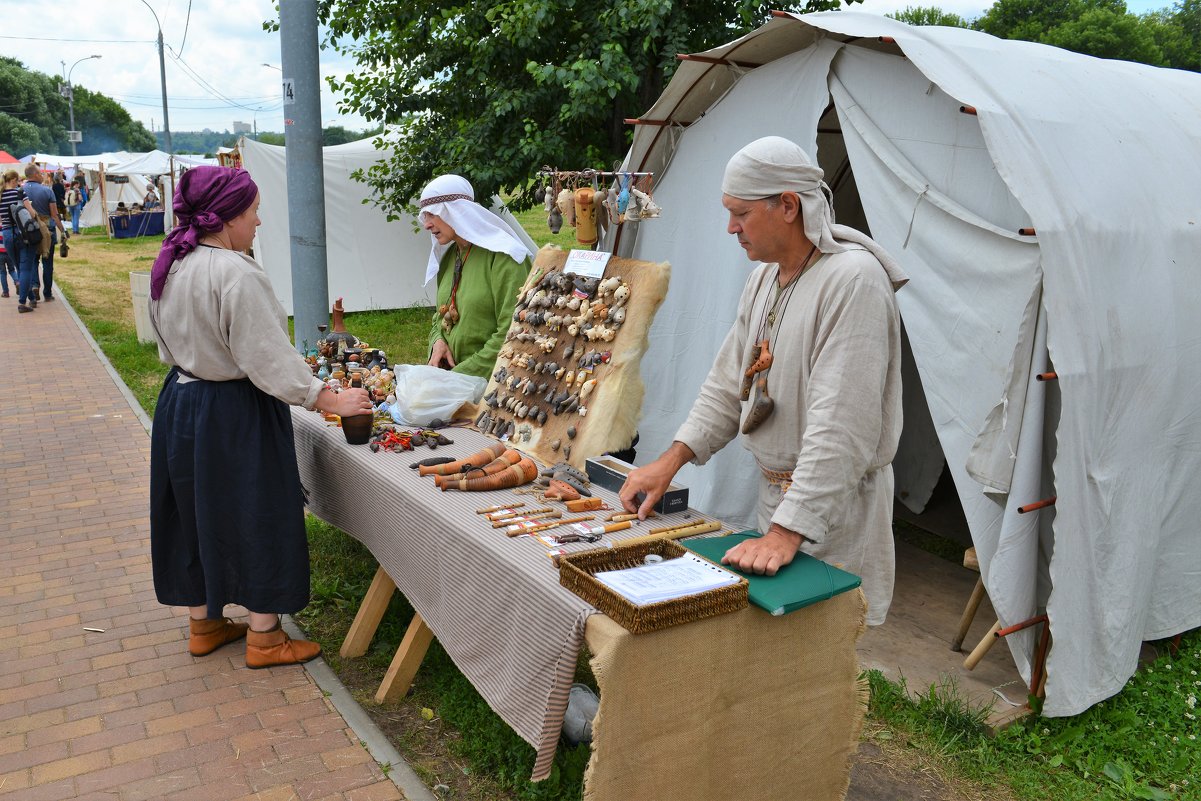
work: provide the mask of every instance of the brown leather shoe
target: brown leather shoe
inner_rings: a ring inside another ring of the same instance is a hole
[[[322,652],[318,643],[302,640],[292,640],[281,628],[277,627],[267,632],[249,631],[247,635],[246,666],[252,669],[303,663],[315,658]]]
[[[245,636],[249,626],[244,623],[235,623],[228,618],[195,620],[190,618],[189,623],[190,630],[189,651],[193,656],[203,656],[211,653],[225,644],[238,640]]]

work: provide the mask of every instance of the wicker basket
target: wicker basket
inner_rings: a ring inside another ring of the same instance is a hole
[[[672,600],[638,606],[595,579],[594,574],[608,570],[625,569],[640,565],[647,554],[657,554],[666,559],[677,558],[689,552],[675,541],[665,539],[632,544],[562,556],[560,560],[560,583],[634,634],[646,633],[742,609],[748,606],[748,583],[743,578],[736,584]]]

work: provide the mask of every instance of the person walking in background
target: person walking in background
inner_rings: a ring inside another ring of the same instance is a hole
[[[32,299],[38,301],[44,295],[45,301],[53,301],[53,271],[54,251],[60,233],[66,235],[53,189],[49,186],[44,185],[42,172],[36,165],[31,163],[25,167],[26,183],[22,186],[26,196],[30,201],[42,227],[42,240],[33,253]],[[41,261],[42,271],[41,282],[38,277],[37,266],[37,259]]]
[[[79,223],[83,200],[78,182],[72,182],[66,192],[65,197],[65,201],[71,220],[73,235],[78,235],[79,231]]]
[[[60,219],[65,219],[67,213],[65,180],[62,172],[58,171],[53,174],[51,185],[59,212]]]
[[[178,224],[165,240],[151,271],[150,314],[161,360],[172,367],[159,394],[152,430],[150,480],[150,538],[155,592],[160,604],[190,607],[189,652],[199,657],[246,636],[246,666],[252,668],[301,663],[320,655],[319,644],[290,638],[280,627],[279,614],[299,612],[309,601],[309,559],[302,492],[288,404],[346,416],[372,413],[371,399],[363,388],[335,393],[313,374],[288,337],[287,318],[262,267],[242,252],[250,247],[258,222],[259,189],[245,170],[201,165],[184,173],[172,202]],[[249,610],[249,627],[223,616],[226,604],[239,604]]]
[[[3,173],[3,187],[0,191],[0,232],[2,236],[5,253],[0,265],[0,286],[2,290],[0,297],[6,298],[10,297],[8,278],[12,278],[14,289],[19,289],[19,273],[21,240],[16,228],[16,221],[10,217],[10,204],[25,202],[23,193],[19,186],[19,174],[11,169]]]

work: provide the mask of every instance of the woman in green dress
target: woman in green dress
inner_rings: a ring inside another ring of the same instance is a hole
[[[533,252],[503,220],[474,201],[474,190],[466,179],[456,175],[442,175],[430,182],[420,197],[420,221],[433,239],[425,283],[437,277],[437,304],[429,338],[429,365],[485,378],[489,377],[510,325],[519,290],[527,279]]]

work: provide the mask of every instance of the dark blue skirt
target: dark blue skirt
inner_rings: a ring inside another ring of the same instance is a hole
[[[160,393],[152,427],[150,498],[151,546],[154,584],[159,603],[177,606],[207,606],[209,618],[221,618],[225,604],[239,604],[254,612],[294,613],[309,603],[309,561],[302,495],[289,406],[256,388],[249,380],[214,382],[199,380],[180,383],[178,369],[171,370]]]

